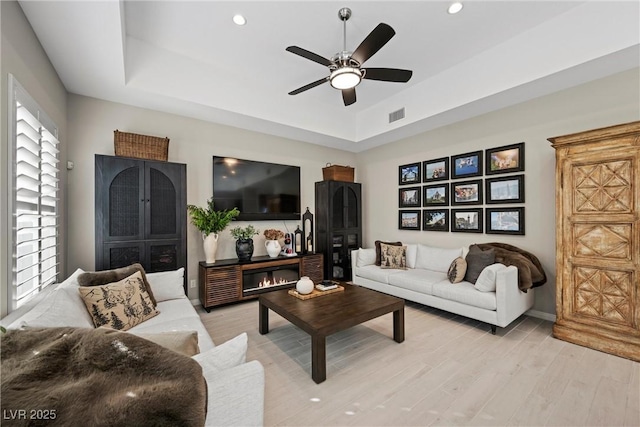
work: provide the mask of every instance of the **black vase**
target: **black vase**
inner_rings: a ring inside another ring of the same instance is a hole
[[[254,244],[253,239],[237,239],[236,242],[236,251],[239,261],[249,261],[253,255],[254,249]]]

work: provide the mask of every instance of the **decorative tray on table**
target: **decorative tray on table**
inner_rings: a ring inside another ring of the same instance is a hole
[[[305,300],[321,296],[344,291],[344,287],[336,284],[336,286],[326,290],[321,290],[318,285],[314,288],[312,292],[308,294],[302,294],[298,293],[296,289],[292,289],[288,290],[289,294],[301,300]]]

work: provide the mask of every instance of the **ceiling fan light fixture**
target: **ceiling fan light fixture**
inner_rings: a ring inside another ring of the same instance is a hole
[[[363,74],[361,70],[357,68],[345,66],[346,67],[341,67],[331,72],[330,78],[329,78],[331,86],[335,88],[340,90],[349,89],[356,87],[362,80]]]
[[[232,17],[234,23],[239,26],[242,26],[246,24],[246,19],[243,15],[239,14],[237,14]]]
[[[463,4],[460,2],[454,2],[449,6],[448,11],[449,14],[455,14],[459,12],[463,9]]]

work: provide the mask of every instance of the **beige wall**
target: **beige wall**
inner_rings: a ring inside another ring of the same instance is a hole
[[[86,270],[94,270],[94,154],[114,155],[113,131],[117,129],[130,132],[169,137],[169,161],[187,164],[187,203],[203,206],[212,194],[212,155],[219,155],[301,166],[301,184],[302,210],[308,206],[314,213],[314,182],[322,180],[322,168],[326,163],[355,165],[356,154],[343,151],[178,116],[75,95],[69,95],[69,159],[75,162],[75,169],[69,172],[69,225],[68,234],[70,242],[68,267],[70,272],[79,267]],[[201,236],[190,223],[188,227],[188,280],[197,280],[197,266],[199,261],[204,259]],[[217,259],[235,258],[235,240],[229,235],[229,227],[221,235],[218,245]],[[261,232],[266,228],[286,229],[282,221],[253,223]],[[267,255],[263,244],[264,236],[255,237],[255,255]],[[295,230],[298,221],[285,221],[290,232]],[[189,298],[197,299],[197,289],[189,289]],[[245,221],[232,224],[246,225]]]
[[[377,239],[429,244],[450,247],[457,247],[478,242],[500,241],[518,246],[539,256],[549,279],[547,284],[537,289],[534,310],[555,314],[555,154],[546,138],[640,119],[640,72],[636,69],[536,99],[516,106],[461,122],[358,154],[357,166],[358,176],[363,185],[365,242],[369,247]],[[525,141],[526,235],[522,236],[398,230],[398,165],[410,163],[516,143]]]
[[[8,201],[11,196],[9,176],[7,111],[8,99],[8,74],[11,73],[59,127],[59,136],[61,151],[61,177],[60,208],[63,220],[61,231],[63,252],[62,257],[61,278],[64,278],[66,273],[64,268],[66,240],[64,223],[65,213],[65,199],[66,171],[64,167],[66,160],[66,130],[67,118],[66,103],[67,93],[64,87],[17,2],[9,0],[0,2],[1,34],[1,51],[0,116],[2,133],[0,131],[0,233],[3,237],[2,242],[9,235],[11,216],[8,211]],[[7,283],[11,283],[11,254],[4,243],[0,247],[0,317],[7,313]]]

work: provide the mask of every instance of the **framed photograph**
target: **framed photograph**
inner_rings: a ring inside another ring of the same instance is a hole
[[[443,158],[435,159],[423,162],[423,182],[428,182],[442,180],[447,180],[449,177],[449,160],[448,156]]]
[[[516,144],[488,149],[485,151],[485,158],[486,166],[485,174],[497,174],[524,171],[524,142]]]
[[[421,165],[419,161],[418,163],[408,164],[399,166],[399,185],[417,184],[421,183]]]
[[[489,178],[485,180],[486,202],[488,204],[525,203],[524,178],[523,174],[496,178]]]
[[[451,183],[451,205],[471,205],[482,204],[483,200],[482,179]]]
[[[414,187],[408,187],[399,189],[399,208],[412,207],[421,207],[421,187],[418,186]]]
[[[430,209],[428,210],[423,210],[422,217],[423,215],[423,231],[442,231],[449,232],[449,209]]]
[[[473,209],[452,209],[451,214],[451,232],[458,232],[483,233],[483,212],[481,208],[475,208]]]
[[[502,234],[525,235],[525,216],[524,207],[516,207],[512,208],[486,208],[486,234]]]
[[[399,210],[399,229],[410,230],[420,230],[421,225],[420,218],[421,214],[420,210]]]
[[[432,206],[449,206],[449,183],[440,183],[442,184],[431,185],[423,187],[423,206],[427,207]]]
[[[477,151],[454,156],[451,157],[451,175],[452,179],[480,176],[483,176],[483,151]]]

